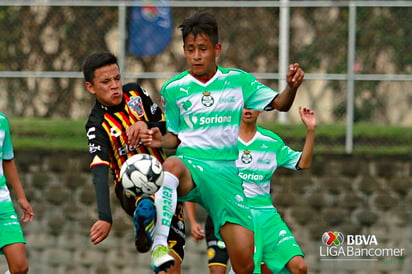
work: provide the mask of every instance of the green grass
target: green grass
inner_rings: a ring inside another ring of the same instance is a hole
[[[85,134],[85,120],[56,119],[36,118],[11,118],[10,121],[14,145],[15,149],[34,149],[68,151],[87,151],[87,140]],[[354,134],[353,138],[354,142],[353,149],[354,153],[381,154],[411,154],[412,150],[412,128],[363,124],[356,124],[353,130]],[[320,124],[317,127],[315,151],[318,153],[345,153],[345,125],[324,125]],[[302,150],[305,133],[305,127],[301,124],[292,124],[262,123],[261,126],[273,130],[283,138],[289,146],[297,150]]]
[[[12,134],[14,149],[41,149],[45,150],[80,151],[87,151],[87,139],[85,133],[85,120],[54,119],[38,118],[13,118],[9,120]]]

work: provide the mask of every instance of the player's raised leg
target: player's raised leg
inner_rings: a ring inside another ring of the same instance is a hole
[[[176,209],[178,193],[178,186],[179,188],[179,196],[186,195],[193,187],[193,183],[189,171],[183,162],[178,157],[170,157],[163,163],[164,175],[164,181],[162,186],[155,195],[155,201],[157,212],[156,224],[152,252],[152,258],[151,262],[154,272],[165,271],[174,264],[174,258],[169,253],[169,248],[167,242],[167,238],[169,234],[172,216]]]

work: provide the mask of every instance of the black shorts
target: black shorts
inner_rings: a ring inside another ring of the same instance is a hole
[[[180,259],[182,263],[184,257],[185,235],[185,226],[184,217],[183,202],[177,202],[177,204],[175,212],[171,222],[170,232],[168,238],[169,248],[171,248],[173,253]],[[115,187],[116,196],[125,212],[132,218],[136,207],[135,206],[136,201],[135,198],[131,197],[130,198],[123,195],[123,189],[122,185],[118,183]]]
[[[208,216],[206,220],[205,226],[206,242],[207,246],[208,262],[208,266],[218,265],[222,266],[227,267],[227,265],[229,257],[224,243],[216,238],[214,234],[214,226],[212,220],[210,216]]]

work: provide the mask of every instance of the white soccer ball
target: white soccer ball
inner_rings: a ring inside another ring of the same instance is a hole
[[[122,166],[120,172],[120,177],[123,188],[126,196],[130,197],[131,196],[137,197],[140,196],[149,196],[153,194],[158,191],[162,184],[164,175],[163,170],[162,164],[154,157],[148,154],[136,154],[126,160]]]

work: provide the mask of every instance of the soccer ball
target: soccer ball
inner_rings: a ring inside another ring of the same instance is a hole
[[[136,154],[126,160],[122,166],[120,172],[120,177],[124,192],[127,197],[134,196],[134,197],[143,196],[149,196],[153,194],[158,191],[162,184],[164,175],[163,170],[162,164],[154,157],[148,154]]]

